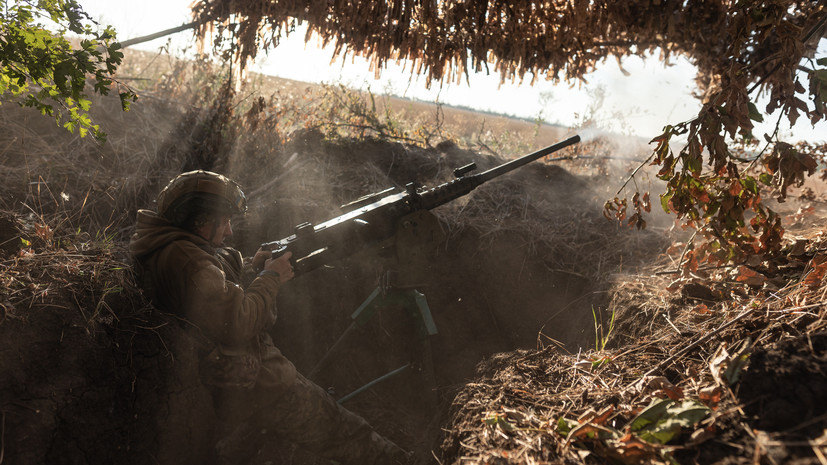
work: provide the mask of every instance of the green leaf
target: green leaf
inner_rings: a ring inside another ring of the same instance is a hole
[[[20,105],[35,108],[45,115],[54,116],[57,123],[72,132],[79,125],[87,131],[79,131],[84,135],[90,128],[97,139],[103,139],[103,134],[94,126],[86,113],[90,110],[90,101],[85,93],[88,74],[93,74],[96,84],[92,91],[104,96],[115,81],[114,76],[123,56],[116,41],[114,30],[108,27],[103,31],[97,31],[97,26],[83,10],[77,0],[40,0],[29,2],[0,2],[0,98],[10,94]],[[72,45],[63,35],[71,30],[77,37],[79,45]],[[49,19],[56,24],[48,30],[37,21]],[[130,88],[127,93],[134,96]]]
[[[504,415],[495,413],[490,415],[484,419],[485,424],[492,426],[498,426],[505,431],[513,431],[518,428],[507,420]]]
[[[820,97],[822,102],[827,101],[827,95],[825,95],[827,88],[827,69],[821,69],[815,71],[812,75],[811,79],[814,79],[819,82],[819,86],[821,89],[821,93]]]
[[[684,158],[686,167],[689,171],[695,175],[700,175],[702,168],[703,160],[699,157],[686,156]]]
[[[699,401],[691,399],[678,402],[667,399],[656,399],[631,422],[630,428],[633,432],[637,432],[642,439],[653,443],[666,444],[680,434],[683,429],[692,427],[708,416],[711,410]]]
[[[709,203],[705,214],[704,215],[705,219],[711,217],[717,213],[720,207],[720,203],[718,202],[712,202],[710,203]]]
[[[663,209],[666,213],[670,213],[669,203],[673,195],[673,194],[669,193],[665,193],[661,195],[660,194],[661,205]]]
[[[755,179],[750,176],[745,176],[740,181],[743,187],[754,194],[759,194],[759,189]]]
[[[129,111],[131,103],[137,101],[138,97],[136,93],[129,91],[131,92],[123,92],[119,93],[119,97],[121,102],[122,110],[125,111]]]
[[[751,102],[748,103],[749,118],[757,122],[763,122],[763,118],[762,114],[758,111],[757,107]]]
[[[769,186],[773,183],[772,182],[773,176],[768,173],[761,173],[759,176],[759,181],[763,184]]]
[[[675,402],[668,399],[655,399],[647,408],[640,412],[630,425],[631,431],[640,431],[647,426],[651,424],[655,424],[665,413],[668,406]]]
[[[565,417],[561,417],[558,419],[556,431],[560,434],[564,436],[568,435],[572,429],[576,428],[580,424],[576,421],[567,419]]]
[[[611,362],[611,358],[607,357],[605,357],[592,361],[592,369],[596,369]]]

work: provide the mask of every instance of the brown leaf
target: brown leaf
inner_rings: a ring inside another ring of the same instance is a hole
[[[811,260],[810,265],[812,269],[802,281],[802,284],[811,290],[815,290],[820,286],[825,274],[827,270],[827,255],[821,254],[816,256]]]
[[[624,464],[636,464],[645,463],[649,460],[659,456],[659,448],[656,446],[643,440],[631,433],[627,433],[622,437],[613,441],[608,441],[605,445],[608,449],[606,452]]]
[[[667,249],[665,253],[668,255],[673,255],[683,251],[683,250],[686,246],[686,244],[682,242],[675,242]]]
[[[50,225],[37,223],[34,226],[36,235],[40,238],[46,242],[50,242],[53,236],[53,232],[49,226]]]
[[[708,427],[704,428],[700,428],[694,431],[690,436],[687,446],[695,446],[714,438],[716,436],[716,432],[714,427]]]
[[[655,377],[649,377],[641,379],[636,383],[636,387],[640,392],[641,395],[653,394],[658,397],[668,397],[673,400],[680,400],[683,396],[683,392],[681,388],[672,384],[666,377],[660,376]]]
[[[700,304],[693,308],[693,312],[704,315],[713,313],[708,307],[706,304],[700,303],[702,304]]]
[[[735,279],[736,281],[744,283],[751,286],[760,286],[767,282],[767,277],[762,274],[755,271],[748,267],[742,265],[737,268],[737,273]]]
[[[589,436],[590,433],[598,433],[602,431],[602,429],[596,427],[590,424],[585,424],[573,430],[572,431],[570,437],[573,439],[583,439]]]
[[[590,421],[595,424],[600,425],[605,424],[607,420],[611,417],[615,410],[614,405],[609,405],[600,413],[593,419]]]
[[[642,198],[642,206],[645,212],[649,213],[650,211],[651,213],[651,205],[649,191],[645,192]]]
[[[713,409],[716,409],[721,399],[722,393],[722,389],[718,386],[710,386],[703,389],[699,391],[699,397],[702,402],[709,407]]]

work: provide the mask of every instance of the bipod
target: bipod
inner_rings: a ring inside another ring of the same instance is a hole
[[[430,386],[435,386],[435,380],[430,336],[436,335],[438,331],[426,299],[425,295],[417,290],[417,286],[407,286],[391,285],[390,272],[384,273],[379,285],[354,312],[351,316],[352,322],[323,357],[309,373],[308,378],[312,378],[320,372],[349,337],[359,329],[367,325],[369,321],[384,309],[391,307],[401,308],[409,315],[416,324],[415,337],[416,341],[420,346],[416,359],[410,361],[404,365],[376,378],[337,400],[340,404],[347,401],[372,387],[409,369],[419,369]]]

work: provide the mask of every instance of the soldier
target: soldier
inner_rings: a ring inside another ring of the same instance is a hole
[[[198,170],[178,175],[162,190],[157,199],[157,212],[142,209],[138,213],[136,230],[129,247],[143,288],[156,307],[179,317],[196,329],[198,343],[194,345],[200,360],[197,371],[202,383],[211,389],[217,416],[224,426],[222,436],[237,437],[240,424],[283,437],[321,456],[348,464],[383,464],[406,463],[410,456],[393,443],[375,432],[364,419],[340,406],[322,389],[301,375],[273,343],[267,331],[276,321],[275,299],[280,287],[293,277],[289,253],[273,260],[268,252],[259,250],[248,262],[247,269],[261,270],[246,288],[241,285],[245,268],[240,252],[223,245],[232,234],[231,216],[246,213],[246,196],[235,182],[219,174]],[[226,440],[217,447],[222,460],[232,462],[238,459],[229,447],[220,447]]]

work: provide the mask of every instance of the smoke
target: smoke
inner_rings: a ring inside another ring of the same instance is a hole
[[[613,165],[625,165],[631,162],[645,160],[651,150],[646,139],[637,136],[618,133],[606,130],[592,125],[575,129],[581,140],[581,145],[588,154],[597,158],[605,158]]]
[[[578,131],[582,143],[590,142],[596,139],[601,137],[606,138],[613,136],[613,135],[606,131],[593,127],[588,127],[582,129]]]

